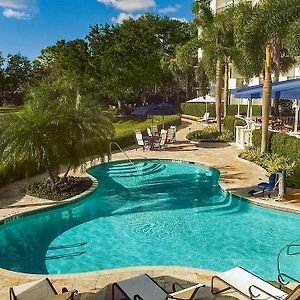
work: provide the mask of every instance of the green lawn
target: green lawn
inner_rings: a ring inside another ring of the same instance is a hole
[[[135,130],[146,131],[147,127],[151,127],[152,123],[152,120],[153,119],[149,118],[145,120],[135,120],[121,121],[117,123],[114,124],[114,125],[116,132],[116,138],[122,137],[129,134],[133,134]],[[179,117],[177,116],[165,116],[165,124],[169,124],[178,121]],[[163,119],[161,116],[156,116],[155,118],[154,116],[153,124],[162,127],[163,121],[162,123]]]
[[[116,132],[115,137],[115,141],[123,148],[131,146],[135,144],[134,133],[135,130],[139,130],[145,132],[147,128],[152,125],[152,120],[153,119],[149,118],[144,120],[135,120],[121,121],[114,124]],[[179,116],[173,115],[175,116],[165,116],[165,128],[167,128],[171,125],[178,125],[182,122]],[[163,120],[162,116],[154,116],[153,124],[158,126],[158,128],[162,128]]]

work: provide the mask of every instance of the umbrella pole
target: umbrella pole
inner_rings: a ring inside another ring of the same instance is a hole
[[[165,129],[164,114],[163,116],[163,129]]]
[[[295,121],[294,128],[294,132],[297,132],[298,130],[299,113],[300,107],[300,100],[297,100],[297,105],[295,111]]]
[[[206,114],[208,110],[208,103],[206,101]]]

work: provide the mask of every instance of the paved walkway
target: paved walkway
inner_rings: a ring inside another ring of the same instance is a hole
[[[168,147],[168,149],[163,151],[158,151],[128,150],[126,153],[132,158],[160,158],[184,160],[200,163],[219,169],[221,173],[221,183],[224,188],[233,193],[242,197],[248,197],[247,192],[251,189],[257,186],[259,178],[265,180],[267,174],[263,169],[253,164],[238,158],[239,150],[235,145],[226,143],[203,143],[196,145],[189,142],[185,138],[188,132],[195,130],[200,128],[201,124],[191,121],[185,120],[179,130],[177,136],[177,143]],[[140,267],[120,270],[111,270],[89,273],[66,275],[51,275],[47,276],[54,282],[54,286],[59,289],[62,285],[71,288],[75,288],[81,291],[89,291],[94,292],[99,291],[112,282],[138,275],[147,271],[151,276],[158,277],[166,284],[171,283],[165,278],[170,277],[180,279],[186,282],[199,282],[195,275],[196,272],[201,274],[200,278],[201,282],[208,284],[213,273],[209,271],[197,270],[189,268],[169,267]],[[42,208],[61,203],[43,199],[39,199],[24,195],[24,186],[29,180],[22,180],[11,184],[1,189],[0,190],[0,220],[9,217],[13,217],[17,214]],[[33,275],[16,273],[0,269],[0,299],[4,300],[8,299],[8,287],[27,282],[42,277],[37,275]],[[293,191],[288,202],[282,203],[278,203],[271,199],[248,199],[259,205],[269,206],[274,208],[288,210],[300,213],[300,201],[298,197],[297,191]],[[117,153],[112,155],[113,160],[122,160],[126,158],[123,153]],[[30,181],[42,178],[46,175],[41,175],[37,177],[30,179]],[[103,293],[100,299],[104,299]]]

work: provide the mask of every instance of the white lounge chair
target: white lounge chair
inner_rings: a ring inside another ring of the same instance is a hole
[[[141,132],[140,131],[136,131],[135,133],[136,149],[137,151],[138,147],[144,148],[142,149],[145,150],[149,145],[149,143],[143,139],[143,136]]]
[[[209,112],[205,112],[202,119],[201,118],[197,121],[200,122],[208,122],[209,121],[210,113]]]
[[[48,278],[43,279],[39,280],[12,287],[9,290],[10,300],[67,300],[71,300],[76,292],[75,291],[62,293],[63,294],[58,294]]]
[[[149,275],[146,274],[118,282],[113,284],[112,291],[112,300],[119,299],[120,296],[126,297],[127,300],[169,300],[173,299],[182,300],[191,300],[196,294],[200,288],[205,286],[202,284],[198,284],[192,287],[171,293],[167,293],[161,286],[159,286]]]
[[[176,127],[174,126],[172,126],[168,129],[167,134],[167,142],[170,143],[174,143],[176,140]]]
[[[297,300],[300,296],[300,284],[295,288],[291,294],[288,294],[276,287],[257,276],[246,270],[240,267],[236,267],[225,272],[212,277],[211,288],[212,293],[215,294],[220,293],[231,288],[238,292],[244,296],[250,299],[265,300],[273,299],[282,300]],[[219,287],[217,286],[219,283]]]
[[[149,137],[152,137],[153,136],[152,132],[150,128],[147,128],[147,133]]]
[[[161,133],[160,137],[158,141],[159,142],[154,142],[153,144],[153,148],[157,148],[161,150],[167,148],[166,142],[167,140],[167,132],[166,130],[162,130]]]

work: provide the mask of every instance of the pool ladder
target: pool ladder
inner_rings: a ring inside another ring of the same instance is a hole
[[[119,150],[125,155],[127,159],[132,165],[132,167],[133,165],[135,169],[138,170],[136,165],[134,163],[129,157],[123,150],[120,145],[116,142],[111,142],[110,141],[109,146],[108,161],[111,161],[112,153],[112,145],[116,145]]]

